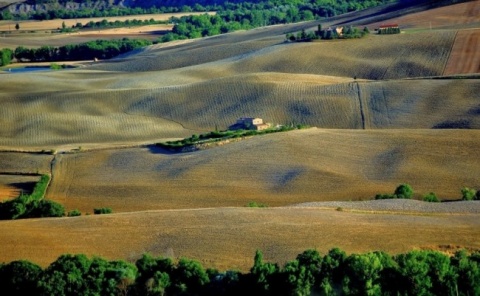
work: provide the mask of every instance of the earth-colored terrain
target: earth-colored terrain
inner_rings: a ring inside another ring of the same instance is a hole
[[[62,253],[82,253],[135,260],[144,252],[175,257],[185,256],[201,260],[205,266],[246,269],[251,265],[255,249],[263,250],[268,261],[285,262],[307,248],[316,248],[323,252],[335,246],[350,252],[381,250],[394,253],[421,248],[444,249],[479,249],[478,202],[463,204],[451,211],[431,209],[414,200],[401,211],[399,202],[372,210],[354,202],[373,199],[376,193],[392,193],[398,184],[409,183],[415,190],[415,200],[432,191],[442,200],[459,200],[462,186],[480,189],[480,99],[478,35],[478,19],[468,13],[480,9],[479,0],[394,18],[396,13],[381,14],[381,9],[321,21],[324,27],[354,21],[375,28],[379,22],[399,22],[406,30],[400,35],[383,36],[372,34],[362,39],[294,43],[285,41],[285,33],[316,29],[318,21],[268,27],[194,40],[155,45],[135,53],[69,70],[38,73],[0,74],[0,191],[7,200],[34,177],[21,174],[49,173],[53,178],[46,197],[64,204],[67,210],[79,209],[85,215],[74,218],[0,221],[1,261],[27,259],[46,265]],[[243,116],[260,117],[273,124],[305,124],[313,128],[254,137],[191,153],[174,153],[155,147],[155,143],[227,127]],[[115,213],[107,216],[86,215],[98,207],[111,207]],[[266,204],[269,208],[249,209],[244,206],[251,201]],[[317,204],[326,201],[351,203],[338,205]],[[465,16],[456,20],[449,14]],[[423,23],[413,22],[420,15]]]

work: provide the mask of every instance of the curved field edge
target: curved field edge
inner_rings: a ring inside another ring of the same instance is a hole
[[[18,259],[26,259],[46,266],[63,253],[83,253],[89,255],[97,255],[110,259],[120,258],[133,261],[146,252],[158,255],[177,257],[186,257],[199,260],[207,267],[247,270],[252,264],[252,256],[256,249],[262,249],[266,260],[283,263],[307,248],[315,248],[323,253],[336,246],[348,252],[363,252],[378,250],[396,253],[422,248],[436,248],[442,245],[450,245],[476,249],[480,247],[477,237],[480,233],[478,216],[420,216],[350,213],[327,210],[274,208],[260,209],[238,208],[220,208],[215,209],[172,211],[163,211],[51,219],[35,219],[0,222],[0,238],[5,251],[0,254],[0,261],[10,261]]]

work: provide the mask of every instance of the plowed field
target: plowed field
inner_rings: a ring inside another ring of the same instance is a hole
[[[458,32],[451,53],[444,71],[443,75],[461,74],[480,73],[480,29],[472,29],[470,30],[462,30]]]

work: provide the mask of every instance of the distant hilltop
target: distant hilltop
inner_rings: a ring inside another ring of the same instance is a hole
[[[194,7],[195,5],[206,6],[222,5],[228,1],[224,0],[212,1],[214,0],[197,0],[193,1],[189,0],[96,0],[89,1],[83,0],[30,0],[24,1],[0,0],[0,7],[5,7],[1,10],[7,11],[13,14],[25,14],[35,12],[45,12],[53,10],[70,10],[89,9],[102,10],[112,8],[146,8],[146,9],[154,7],[158,8],[163,7],[171,7],[176,8],[180,11],[186,6]],[[257,2],[255,1],[248,1],[230,0],[229,3],[250,2]]]
[[[170,12],[189,11],[193,10],[200,11],[207,8],[211,10],[218,6],[224,6],[225,2],[232,3],[258,3],[262,0],[171,0],[79,0],[29,0],[25,1],[7,0],[0,0],[0,19],[2,19],[2,14],[6,12],[18,16],[23,14],[40,13],[45,13],[51,11],[59,11],[57,10],[72,11],[86,9],[91,9],[99,12],[98,16],[102,16],[100,12],[102,10],[116,8],[137,8],[148,9],[152,8],[163,9]],[[425,4],[431,7],[463,2],[472,1],[474,0],[396,0],[400,5]],[[278,1],[270,1],[275,3]],[[383,3],[388,3],[388,0]]]

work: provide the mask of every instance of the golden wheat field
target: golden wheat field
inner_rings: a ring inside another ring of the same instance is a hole
[[[265,209],[233,208],[217,208],[213,209],[158,211],[69,218],[4,221],[0,224],[0,236],[2,243],[1,261],[16,258],[24,258],[45,266],[64,253],[82,253],[90,255],[98,255],[111,259],[121,258],[134,261],[146,252],[160,256],[193,258],[199,260],[204,266],[224,269],[238,269],[246,271],[252,266],[255,249],[261,249],[265,260],[281,263],[291,260],[305,249],[314,248],[323,253],[334,247],[338,247],[349,252],[365,252],[373,250],[380,250],[397,253],[423,248],[436,249],[460,246],[471,249],[478,249],[480,229],[478,215],[437,215],[429,216],[344,212],[314,208],[269,208]]]
[[[461,186],[478,186],[478,176],[480,172],[479,132],[475,130],[462,131],[440,130],[378,130],[374,131],[314,129],[248,138],[242,141],[193,153],[172,154],[162,149],[153,147],[94,151],[83,153],[57,155],[54,163],[52,184],[48,192],[48,197],[65,205],[69,210],[74,209],[92,213],[94,207],[111,207],[117,212],[164,209],[236,206],[241,207],[252,201],[260,202],[272,206],[282,206],[311,201],[340,200],[372,200],[376,193],[392,193],[397,184],[405,182],[411,184],[417,192],[417,198],[432,191],[443,199],[459,199]]]
[[[380,250],[396,253],[420,248],[445,249],[479,249],[479,214],[399,211],[374,211],[297,206],[309,202],[372,200],[377,193],[391,193],[401,182],[413,185],[416,200],[433,191],[442,200],[460,200],[462,186],[480,189],[480,96],[477,19],[470,14],[477,9],[479,0],[390,19],[402,14],[379,9],[323,20],[324,27],[353,22],[376,26],[375,22],[397,22],[414,29],[399,35],[370,35],[362,39],[306,42],[286,42],[284,33],[315,29],[319,21],[273,26],[200,39],[153,45],[140,51],[107,61],[86,63],[75,69],[45,72],[0,75],[0,200],[12,198],[35,181],[33,174],[50,174],[52,178],[46,197],[64,205],[67,211],[79,208],[83,217],[0,221],[0,261],[28,259],[46,266],[62,253],[81,253],[134,260],[145,252],[174,257],[184,256],[200,260],[205,266],[246,270],[251,266],[255,249],[262,249],[267,260],[283,263],[307,248],[316,248],[322,252],[337,246],[349,252]],[[259,117],[272,124],[305,124],[312,128],[247,138],[208,149],[187,153],[173,153],[157,147],[153,144],[218,129],[225,130],[241,116]],[[100,216],[87,214],[100,207],[111,207],[115,214]],[[266,204],[268,208],[245,208],[249,201]],[[39,46],[52,39],[36,37],[28,41]],[[58,43],[91,37],[58,37]],[[414,21],[418,16],[432,24],[432,29]]]

